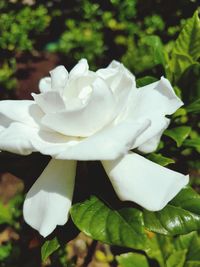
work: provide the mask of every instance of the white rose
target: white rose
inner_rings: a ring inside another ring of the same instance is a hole
[[[188,182],[188,177],[158,165],[129,150],[137,148],[141,152],[148,153],[155,150],[162,134],[169,124],[169,120],[164,116],[174,113],[183,103],[175,94],[168,80],[163,78],[156,82],[138,89],[136,88],[135,77],[119,62],[113,61],[106,69],[101,69],[96,72],[89,71],[87,61],[83,59],[68,73],[64,66],[59,66],[50,72],[51,77],[47,77],[41,80],[39,86],[41,94],[32,94],[34,101],[24,100],[18,101],[8,100],[0,102],[0,149],[25,155],[38,151],[53,158],[27,194],[24,204],[23,212],[26,222],[39,231],[43,236],[47,236],[55,229],[56,225],[62,225],[66,223],[72,199],[77,160],[101,160],[115,190],[120,199],[133,201],[149,210],[155,211],[163,208]]]

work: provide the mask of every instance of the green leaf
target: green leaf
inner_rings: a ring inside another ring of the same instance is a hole
[[[176,143],[178,147],[180,147],[184,141],[188,136],[191,130],[191,127],[185,126],[181,126],[176,128],[170,129],[168,129],[163,133],[167,136],[173,139]]]
[[[198,235],[197,236],[197,232],[196,234],[192,240],[192,241],[189,248],[188,247],[187,259],[193,261],[200,261],[200,239]]]
[[[200,267],[200,261],[187,261],[184,267]]]
[[[12,219],[12,212],[11,212],[9,204],[8,205],[4,205],[0,200],[0,224],[6,223],[11,224],[12,224],[13,220]]]
[[[4,260],[6,259],[11,255],[12,251],[12,246],[10,242],[9,243],[2,245],[1,243],[0,250],[0,262],[6,261]]]
[[[172,76],[176,82],[177,81],[178,81],[184,71],[192,65],[197,63],[197,61],[200,55],[200,51],[199,47],[200,41],[200,23],[198,15],[198,11],[196,11],[193,16],[192,18],[188,19],[173,46],[171,54],[171,59],[169,60],[168,58],[168,64],[166,64],[166,71],[168,75],[168,77],[172,79]]]
[[[165,65],[164,49],[163,46],[162,42],[159,36],[153,35],[149,35],[151,36],[146,36],[141,39],[141,42],[145,44],[150,47],[151,47],[152,53],[153,58],[155,65],[160,64]]]
[[[194,190],[191,187],[187,186],[188,187],[183,188],[180,192],[170,203],[172,205],[178,207],[180,207],[191,212],[195,213],[200,215],[200,195]]]
[[[193,102],[199,99],[200,97],[200,65],[199,63],[195,63],[188,67],[181,76],[177,84],[180,89],[181,87],[181,93],[183,101],[186,105],[188,105]],[[200,43],[199,46],[200,48]]]
[[[197,149],[197,150],[200,154],[200,137],[199,137],[192,139],[188,139],[184,141],[183,145],[187,147],[189,147]]]
[[[199,99],[195,101],[186,107],[187,112],[190,113],[190,112],[195,113],[200,113],[200,97]]]
[[[187,250],[179,250],[181,251],[177,251],[170,255],[166,262],[166,267],[183,267],[184,265],[185,260],[186,256]]]
[[[41,249],[41,251],[42,261],[45,262],[50,255],[57,250],[60,246],[60,245],[56,237],[55,238],[51,240],[47,240],[43,245]]]
[[[184,188],[165,208],[160,211],[156,212],[152,212],[145,210],[143,211],[145,227],[150,231],[166,235],[175,235],[184,234],[200,229],[200,197],[195,191],[190,188]]]
[[[196,11],[193,16],[192,18],[188,19],[182,30],[177,39],[175,42],[174,47],[172,53],[176,54],[189,55],[193,60],[197,60],[200,56],[200,51],[199,47],[200,43],[200,21],[198,15],[198,11]]]
[[[167,157],[165,157],[161,154],[152,153],[148,155],[147,158],[152,161],[157,163],[162,166],[168,166],[166,165],[174,163],[176,162],[172,159]]]
[[[197,236],[197,232],[192,232],[190,233],[185,235],[181,235],[176,238],[175,237],[174,243],[174,247],[175,245],[176,250],[182,250],[190,248],[192,245],[193,239]]]
[[[126,208],[119,211],[116,211],[109,208],[102,202],[93,195],[90,199],[85,201],[86,202],[76,204],[72,206],[71,211],[72,220],[79,229],[87,235],[95,239],[105,243],[123,246],[138,249],[144,249],[147,239],[146,235],[144,231],[143,223],[142,212],[133,208],[130,209]]]
[[[163,210],[156,212],[144,211],[144,216],[145,226],[148,230],[162,234],[169,235],[176,235],[183,234],[196,230],[200,229],[200,216],[178,207],[175,207],[171,205],[167,205]]]
[[[120,254],[122,255],[116,257],[118,264],[119,262],[120,267],[149,267],[149,265],[147,259],[144,255],[137,253],[133,253],[129,252],[131,253]]]
[[[172,73],[175,80],[176,81],[180,80],[179,79],[186,69],[187,69],[192,65],[196,64],[196,60],[195,62],[190,55],[185,54],[181,54],[173,53],[172,56],[172,58],[169,63],[169,68],[171,73]]]
[[[157,260],[160,266],[161,267],[166,267],[166,260],[170,254],[172,254],[174,251],[174,247],[172,242],[172,238],[167,236],[157,234],[153,234],[149,239],[148,245],[149,245],[147,249],[145,251],[149,258]]]
[[[149,84],[157,81],[157,78],[150,76],[146,76],[141,78],[140,78],[136,80],[136,83],[137,87],[141,87],[145,86]]]

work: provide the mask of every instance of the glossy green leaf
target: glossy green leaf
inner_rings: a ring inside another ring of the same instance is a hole
[[[191,130],[191,127],[185,126],[179,126],[181,127],[177,127],[172,129],[168,129],[163,133],[167,136],[173,139],[176,143],[178,147],[180,147],[184,141],[188,136]]]
[[[194,214],[188,211],[178,207],[175,207],[171,205],[167,205],[163,210],[156,212],[144,211],[144,215],[145,227],[151,231],[167,235],[176,235],[183,234],[196,230],[200,229],[200,215]]]
[[[41,251],[42,261],[45,262],[50,255],[57,250],[60,246],[60,245],[56,237],[55,238],[51,240],[47,240],[43,245],[41,249]]]
[[[144,232],[142,212],[133,208],[126,208],[119,211],[116,211],[109,208],[102,202],[94,196],[84,202],[73,205],[71,209],[71,213],[72,219],[76,226],[83,232],[94,239],[110,244],[118,245],[138,249],[144,249],[147,239],[146,235]]]
[[[118,264],[119,262],[120,267],[149,267],[149,265],[147,259],[144,255],[137,253],[133,253],[129,252],[131,253],[120,254],[122,255],[116,257]]]
[[[148,155],[147,158],[152,161],[157,163],[162,166],[168,166],[166,165],[174,163],[176,162],[172,159],[167,157],[165,157],[161,154],[152,153]]]
[[[186,257],[187,250],[180,250],[175,252],[169,256],[166,262],[166,267],[183,267],[184,265],[184,264]]]
[[[184,188],[180,191],[180,193],[169,203],[172,205],[178,207],[180,207],[191,212],[198,214],[200,214],[200,195],[194,190],[190,187],[188,186]]]
[[[146,76],[141,78],[140,78],[136,80],[136,83],[137,87],[142,87],[154,82],[158,81],[157,80],[155,77],[150,76]]]
[[[145,210],[143,211],[145,227],[150,231],[166,235],[176,235],[189,233],[189,232],[200,229],[200,197],[195,191],[190,188],[184,188],[173,200],[173,201],[160,211],[156,212],[152,212]]]
[[[186,107],[187,112],[192,113],[200,113],[200,97],[199,99],[195,101]]]
[[[195,60],[197,60],[200,56],[200,51],[199,47],[200,41],[200,21],[198,15],[198,11],[196,11],[193,16],[192,18],[188,19],[182,30],[174,44],[173,53],[186,55],[185,54],[189,55]]]

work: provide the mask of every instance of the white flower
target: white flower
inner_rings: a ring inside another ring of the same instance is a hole
[[[59,66],[50,72],[51,77],[42,78],[39,85],[41,94],[32,94],[34,101],[24,100],[18,101],[8,100],[0,102],[0,149],[25,155],[38,151],[53,158],[27,194],[23,210],[26,222],[39,231],[43,236],[47,236],[55,229],[56,225],[66,224],[72,199],[77,160],[101,160],[117,194],[120,199],[133,201],[147,209],[154,211],[162,209],[188,182],[188,177],[158,165],[129,150],[137,148],[141,152],[148,153],[155,150],[162,134],[169,124],[169,120],[164,116],[174,113],[183,103],[175,94],[168,80],[163,78],[156,82],[138,89],[136,88],[135,77],[121,64],[114,60],[106,69],[101,69],[96,72],[89,71],[87,61],[83,59],[68,73],[64,66]]]

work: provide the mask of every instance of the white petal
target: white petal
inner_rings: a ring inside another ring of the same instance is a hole
[[[99,69],[96,73],[103,79],[104,79],[111,88],[112,91],[117,93],[118,94],[119,93],[128,87],[129,89],[132,87],[136,88],[135,76],[122,64],[114,60],[108,65],[108,67],[103,69]]]
[[[170,115],[174,113],[179,107],[183,105],[183,103],[176,95],[169,81],[163,77],[161,77],[160,81],[147,85],[138,89],[138,97],[141,102],[138,104],[139,110],[137,110],[137,114],[139,113],[141,114],[147,111],[148,112],[159,112],[165,115]]]
[[[64,161],[52,159],[41,175],[34,184],[29,191],[26,197],[23,208],[23,212],[25,221],[31,226],[35,229],[39,231],[41,235],[45,237],[51,233],[55,229],[57,225],[63,225],[67,222],[73,194],[74,187],[74,183],[76,168],[76,161]]]
[[[49,92],[38,94],[31,93],[35,101],[40,108],[46,113],[53,113],[61,111],[65,109],[65,105],[63,100],[59,92],[53,91],[47,91]]]
[[[79,142],[77,138],[65,136],[58,133],[39,128],[33,127],[28,126],[22,123],[12,122],[8,125],[4,125],[5,127],[0,127],[0,150],[3,150],[18,154],[27,155],[34,151],[38,151],[43,154],[47,155],[51,155],[53,157],[57,155],[66,150],[68,146],[72,147],[71,146],[76,144]]]
[[[169,122],[165,117],[165,115],[170,115],[178,109],[183,103],[175,94],[168,80],[162,77],[160,81],[151,84],[140,88],[135,92],[131,93],[131,95],[129,99],[125,116],[129,116],[133,119],[142,118],[151,119],[151,127],[145,132],[140,136],[134,145],[133,148],[140,146],[147,142],[155,136],[156,139],[162,131],[166,129],[167,125]],[[154,143],[157,141],[153,141]]]
[[[51,86],[52,90],[57,91],[61,93],[62,93],[67,84],[68,78],[68,73],[65,67],[61,65],[59,66],[50,71],[51,79]]]
[[[103,161],[102,163],[118,196],[121,200],[125,200],[132,201],[136,203],[149,210],[154,211],[161,210],[171,199],[175,197],[178,192],[188,183],[189,177],[183,175],[179,173],[163,167],[157,164],[150,161],[139,155],[134,153],[130,153],[117,160],[113,161]]]
[[[27,155],[31,153],[35,150],[30,140],[32,135],[35,130],[34,128],[28,127],[22,123],[14,122],[15,123],[11,123],[9,127],[4,129],[1,129],[0,134],[0,150],[2,150],[6,151],[23,155]]]
[[[139,136],[137,138],[132,148],[139,148],[137,149],[144,153],[150,153],[156,150],[161,138],[162,134],[168,126],[170,122],[170,120],[163,116],[161,116],[156,114],[153,116],[151,116],[151,126],[144,132]]]
[[[5,121],[5,117],[7,117],[8,121],[12,121],[21,122],[27,125],[34,127],[38,127],[38,120],[43,116],[43,112],[41,110],[34,102],[35,101],[27,100],[6,100],[4,101],[0,101],[0,114],[2,114]],[[0,118],[0,120],[0,126],[3,122],[2,120],[2,123]]]
[[[147,119],[143,121],[139,121],[133,122],[129,121],[125,121],[115,126],[113,125],[104,129],[100,131],[96,134],[84,139],[77,143],[66,148],[65,151],[61,152],[56,158],[61,159],[66,159],[89,160],[108,160],[115,159],[120,156],[128,152],[132,146],[135,139],[139,135],[148,127],[150,123]]]
[[[101,69],[96,72],[98,76],[105,80],[106,84],[110,87],[115,96],[118,113],[122,112],[126,107],[130,92],[136,90],[136,84],[134,75],[130,73],[128,69],[122,64],[114,60],[114,61],[111,62],[107,68]]]
[[[86,75],[88,73],[89,67],[86,59],[81,59],[74,67],[70,72],[70,79],[73,78],[75,78],[77,76]]]
[[[51,78],[49,77],[46,77],[42,78],[39,82],[39,89],[41,93],[43,93],[47,92],[51,90]]]
[[[163,120],[163,126],[161,129],[161,124],[159,125],[159,129],[157,129],[157,125],[153,120],[154,125],[151,124],[151,127],[149,127],[149,133],[147,129],[141,136],[141,137],[142,138],[138,137],[134,145],[134,147],[137,147],[139,151],[143,152],[144,153],[150,153],[154,152],[157,148],[159,144],[161,137],[163,133],[168,126],[170,122],[170,120],[164,117],[165,118],[160,118],[160,120]],[[147,139],[146,135],[153,136],[145,142],[142,141]],[[138,146],[139,142],[141,145]],[[160,128],[160,132],[159,130]],[[159,120],[159,117],[158,118]]]
[[[31,140],[30,140],[35,150],[45,155],[52,155],[50,156],[55,157],[58,155],[62,152],[69,148],[71,149],[71,145],[72,146],[78,145],[80,141],[79,138],[66,136],[55,132],[44,130],[40,130],[38,131],[34,131],[31,136]]]
[[[52,114],[47,114],[43,117],[42,122],[43,124],[51,129],[56,131],[65,135],[74,136],[78,136],[83,137],[92,135],[101,129],[110,122],[113,118],[115,114],[115,102],[112,93],[101,78],[97,78],[92,85],[93,89],[88,102],[87,102],[78,108],[73,110],[68,110]]]

